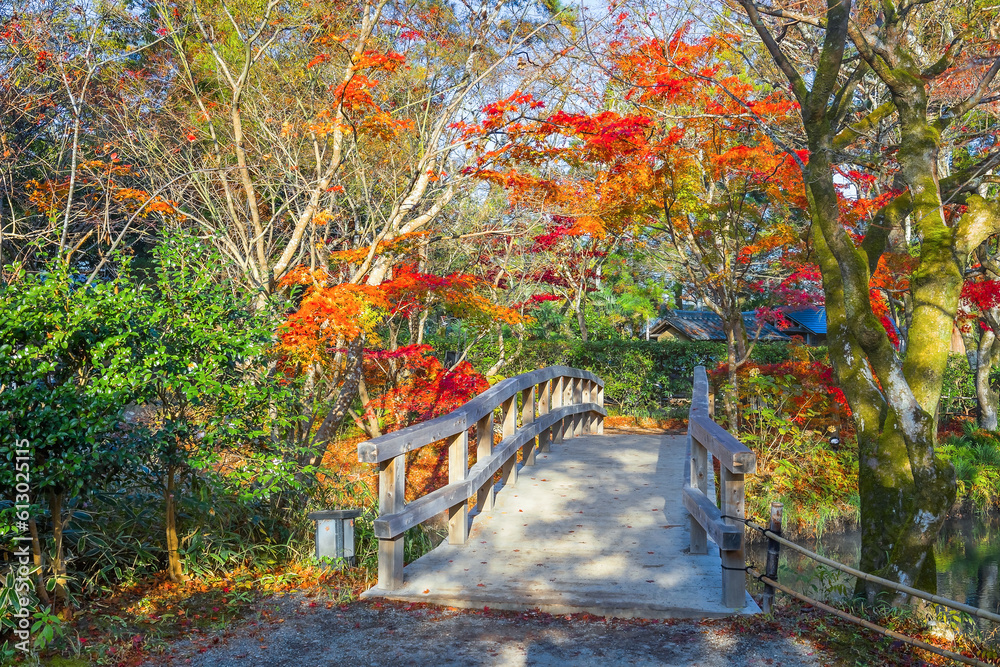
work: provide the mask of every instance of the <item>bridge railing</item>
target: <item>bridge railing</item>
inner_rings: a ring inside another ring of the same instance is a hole
[[[358,444],[358,461],[379,464],[379,515],[373,526],[379,545],[378,589],[393,590],[403,585],[403,543],[405,531],[446,510],[449,514],[449,544],[464,544],[468,538],[469,499],[475,496],[478,513],[492,510],[496,489],[494,477],[500,471],[502,485],[513,484],[517,478],[517,453],[521,450],[523,465],[533,465],[536,449],[548,452],[549,444],[586,433],[603,433],[604,409],[604,381],[590,372],[562,366],[553,366],[503,380],[450,414]],[[448,445],[448,485],[409,502],[405,501],[406,473],[405,459],[407,453],[443,439]],[[494,445],[494,412],[499,406],[502,440]],[[470,430],[476,447],[476,462],[469,468]]]
[[[744,530],[745,509],[744,476],[756,472],[756,455],[731,434],[713,421],[709,409],[709,387],[705,368],[700,366],[695,369],[692,400],[688,424],[688,449],[690,465],[685,467],[685,483],[683,491],[683,504],[690,514],[690,554],[707,554],[707,537],[711,537],[720,549],[722,564],[722,596],[724,605],[731,608],[745,608],[746,585]],[[709,494],[709,479],[715,475],[709,453],[719,461],[719,496],[721,507],[716,504],[714,493]]]

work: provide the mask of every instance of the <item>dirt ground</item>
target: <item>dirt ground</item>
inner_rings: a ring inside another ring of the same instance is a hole
[[[364,601],[339,606],[294,593],[268,599],[252,608],[247,621],[230,630],[214,634],[200,634],[170,646],[169,652],[148,661],[146,665],[194,665],[199,667],[314,665],[390,666],[395,667],[430,665],[445,667],[500,665],[566,666],[570,665],[777,666],[833,664],[831,659],[806,640],[773,634],[745,634],[731,621],[677,621],[609,620],[585,615],[553,616],[537,612],[495,612],[487,609],[472,611],[418,604],[411,605]]]

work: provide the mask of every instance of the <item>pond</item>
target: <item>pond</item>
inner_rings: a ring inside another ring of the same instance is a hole
[[[938,574],[938,595],[1000,614],[1000,512],[949,519],[943,528],[936,547]],[[824,566],[787,548],[782,548],[779,563],[779,582],[820,600],[835,600],[853,594],[854,578]],[[803,546],[833,560],[857,568],[860,560],[860,532],[856,530],[824,533],[820,539],[799,541]],[[762,570],[766,559],[766,541],[756,541],[748,545],[748,559]],[[990,630],[992,625],[980,620],[982,630]]]

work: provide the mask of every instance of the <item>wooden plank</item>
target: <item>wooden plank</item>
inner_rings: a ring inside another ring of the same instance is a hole
[[[449,462],[449,485],[454,485],[465,480],[468,473],[468,431],[466,430],[448,439]],[[462,496],[460,501],[449,507],[449,520],[448,525],[449,543],[459,545],[467,543],[469,530],[468,513],[468,496]]]
[[[732,472],[723,466],[720,470],[720,496],[722,503],[722,514],[730,518],[724,520],[740,532],[737,548],[721,551],[722,561],[723,604],[731,608],[741,608],[745,605],[746,585],[744,538],[743,524],[739,520],[745,518],[744,475]]]
[[[468,425],[464,414],[453,413],[358,444],[358,461],[368,463],[378,463],[445,438],[465,429]]]
[[[501,421],[503,438],[513,435],[517,428],[516,421],[517,415],[516,394],[507,399],[502,403],[500,408],[502,417]]]
[[[536,387],[534,386],[522,391],[521,408],[521,421],[522,427],[528,426],[535,420],[535,395]],[[521,447],[523,465],[528,466],[534,465],[535,461],[536,439],[537,438],[533,437]]]
[[[405,453],[379,464],[379,514],[398,513],[405,509]],[[403,535],[379,539],[379,558],[377,586],[381,589],[390,591],[401,587],[403,583],[403,550],[404,546]]]
[[[692,516],[705,528],[707,533],[723,552],[736,549],[742,544],[743,531],[730,525],[723,520],[719,509],[711,500],[698,490],[687,486],[684,490],[682,499],[685,507]]]
[[[505,440],[514,435],[517,430],[517,395],[515,394],[503,402],[501,406],[502,422],[502,439]],[[517,471],[516,450],[509,458],[505,460],[502,468],[501,479],[502,486],[512,486],[516,485],[517,477]]]
[[[743,474],[751,474],[755,472],[756,466],[756,455],[727,431],[713,421],[706,415],[698,415],[692,410],[688,425],[688,430],[694,440],[699,442],[720,460],[721,465],[731,471]]]
[[[512,486],[516,486],[518,477],[517,458],[516,450],[504,463],[502,467],[501,480],[502,487]]]

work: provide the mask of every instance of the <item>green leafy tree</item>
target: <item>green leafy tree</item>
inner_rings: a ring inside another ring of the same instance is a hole
[[[123,406],[127,404],[128,388],[116,380],[114,369],[121,367],[125,357],[122,343],[138,292],[119,279],[87,286],[61,261],[51,261],[44,273],[29,274],[22,271],[0,289],[0,355],[5,361],[0,367],[0,456],[8,462],[0,472],[3,487],[13,494],[25,477],[18,478],[14,464],[19,450],[28,450],[27,497],[31,502],[44,498],[51,513],[55,548],[51,561],[56,598],[68,609],[67,572],[62,533],[68,519],[63,510],[66,499],[89,494],[128,467],[134,458],[124,431],[118,427]],[[28,499],[11,497],[21,503]]]
[[[128,346],[131,359],[123,380],[145,410],[149,428],[143,443],[149,466],[163,495],[169,578],[177,582],[186,579],[180,559],[177,525],[177,497],[184,487],[183,479],[207,481],[219,467],[217,454],[225,447],[235,457],[260,461],[259,450],[272,446],[266,430],[277,385],[267,379],[267,356],[274,332],[263,312],[253,310],[250,295],[235,294],[230,283],[217,280],[218,253],[191,236],[169,236],[155,248],[151,286],[141,291],[141,302],[132,313]],[[252,485],[257,479],[243,469],[243,481]]]

